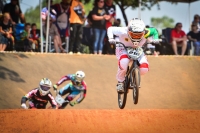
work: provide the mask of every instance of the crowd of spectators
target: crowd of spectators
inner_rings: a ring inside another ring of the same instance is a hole
[[[46,37],[50,38],[49,43],[53,45],[56,53],[60,53],[59,52],[72,54],[74,53],[81,54],[81,44],[84,42],[89,46],[90,53],[95,54],[115,54],[115,46],[109,44],[107,37],[106,30],[111,26],[120,26],[121,20],[116,18],[116,8],[112,0],[94,0],[93,7],[89,13],[85,14],[84,4],[79,0],[60,0],[60,3],[53,3],[53,0],[50,0],[50,9],[48,9],[48,0],[46,0],[46,6],[41,10],[42,24],[43,33],[44,34],[40,35],[40,31],[35,23],[27,23],[23,14],[20,7],[19,0],[12,0],[4,6],[2,13],[3,13],[0,20],[0,51],[9,50],[16,50],[16,41],[20,41],[23,46],[22,50],[27,52],[32,51],[40,52],[41,43],[39,38],[44,37],[42,38],[46,39]],[[193,55],[200,55],[200,16],[196,14],[191,24],[191,29],[186,35],[186,32],[182,30],[182,26],[183,26],[181,22],[176,23],[175,27],[171,30],[170,37],[170,42],[174,55],[185,55],[192,45],[194,48]],[[20,32],[20,39],[17,38],[17,32],[16,28],[18,24],[24,24],[24,28]],[[49,27],[47,28],[47,17],[49,14]],[[67,41],[63,44],[67,37],[69,40],[69,45]],[[83,33],[87,31],[86,29],[89,29],[85,36]],[[47,30],[48,29],[49,36],[46,36]],[[87,35],[87,41],[84,41]]]
[[[175,27],[171,30],[171,43],[173,51],[175,55],[187,55],[190,53],[187,51],[191,50],[191,47],[194,47],[194,49],[192,49],[192,55],[194,55],[199,56],[200,54],[200,17],[197,13],[195,16],[194,14],[194,18],[191,24],[191,29],[186,35],[186,32],[182,30],[182,26],[183,26],[181,22],[176,23]],[[178,50],[178,48],[181,48],[181,50]]]
[[[19,50],[28,51],[33,51],[40,52],[40,38],[42,37],[45,39],[50,37],[51,39],[49,43],[53,43],[54,48],[56,53],[60,52],[73,54],[74,53],[80,54],[81,52],[80,46],[83,40],[83,27],[87,22],[93,33],[93,40],[91,45],[87,45],[90,47],[90,53],[97,54],[114,54],[114,46],[110,46],[107,40],[106,35],[106,31],[108,27],[113,25],[118,26],[120,25],[120,19],[116,19],[116,10],[113,0],[94,0],[94,6],[88,15],[85,14],[84,5],[80,0],[61,0],[60,3],[53,3],[53,0],[50,0],[50,9],[48,9],[48,0],[46,0],[46,6],[41,10],[42,24],[43,33],[44,34],[40,35],[40,31],[35,23],[30,23],[26,22],[23,14],[20,7],[19,0],[11,0],[11,2],[5,5],[3,11],[3,19],[0,23],[0,38],[0,47],[1,51],[4,51],[8,45],[13,47],[8,50],[14,50],[16,49],[15,45],[16,41],[23,45],[23,48]],[[69,44],[68,49],[64,49],[63,42],[67,39],[65,38],[69,38]],[[19,23],[23,28],[17,35],[13,32],[18,32],[16,27]],[[50,17],[48,30],[49,36],[46,36],[47,32],[47,18],[48,14]],[[15,37],[19,35],[19,38]],[[3,30],[7,28],[8,30]],[[8,22],[4,21],[10,21]]]

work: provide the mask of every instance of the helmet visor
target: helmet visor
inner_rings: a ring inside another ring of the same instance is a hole
[[[50,87],[46,86],[41,86],[41,88],[43,91],[47,91],[50,90]]]
[[[141,40],[144,35],[144,32],[138,32],[134,33],[130,31],[128,31],[129,37],[133,40],[137,40],[135,41]]]

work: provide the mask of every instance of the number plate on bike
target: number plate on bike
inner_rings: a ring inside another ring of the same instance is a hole
[[[57,95],[55,99],[58,104],[61,105],[66,101],[59,95]]]
[[[127,52],[129,57],[134,60],[137,60],[143,53],[143,49],[141,47],[133,48],[129,47],[131,48],[127,48]]]

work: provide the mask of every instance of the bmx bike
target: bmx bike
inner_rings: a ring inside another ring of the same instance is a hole
[[[130,47],[126,47],[123,43],[119,42],[116,42],[116,46],[118,43],[118,45],[123,46],[126,50],[129,57],[131,61],[129,64],[125,77],[125,81],[123,82],[124,86],[124,92],[118,92],[118,105],[120,109],[123,109],[125,106],[127,98],[127,94],[130,88],[131,89],[133,90],[133,100],[134,104],[136,104],[138,103],[139,93],[139,87],[141,79],[140,76],[139,64],[138,60],[144,53],[143,54],[143,49],[140,47],[134,48]]]
[[[67,103],[69,103],[69,101],[64,99],[63,97],[62,99],[62,96],[58,94],[58,90],[55,90],[56,94],[55,100],[58,106],[57,109],[61,109],[62,104]],[[51,109],[52,107],[51,106],[47,109]]]

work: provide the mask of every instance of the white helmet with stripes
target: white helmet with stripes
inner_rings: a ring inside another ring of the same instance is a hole
[[[51,83],[50,79],[46,78],[45,78],[41,79],[41,80],[39,84],[39,90],[41,95],[43,96],[47,95],[50,91],[50,89],[52,86],[52,81]]]
[[[133,43],[134,44],[135,42],[139,42],[144,36],[145,32],[145,25],[143,21],[141,19],[137,18],[133,18],[133,19],[129,21],[128,28],[128,36]]]
[[[75,79],[76,77],[76,82],[79,83],[81,83],[85,77],[85,73],[82,71],[77,71],[75,75],[76,75]]]

